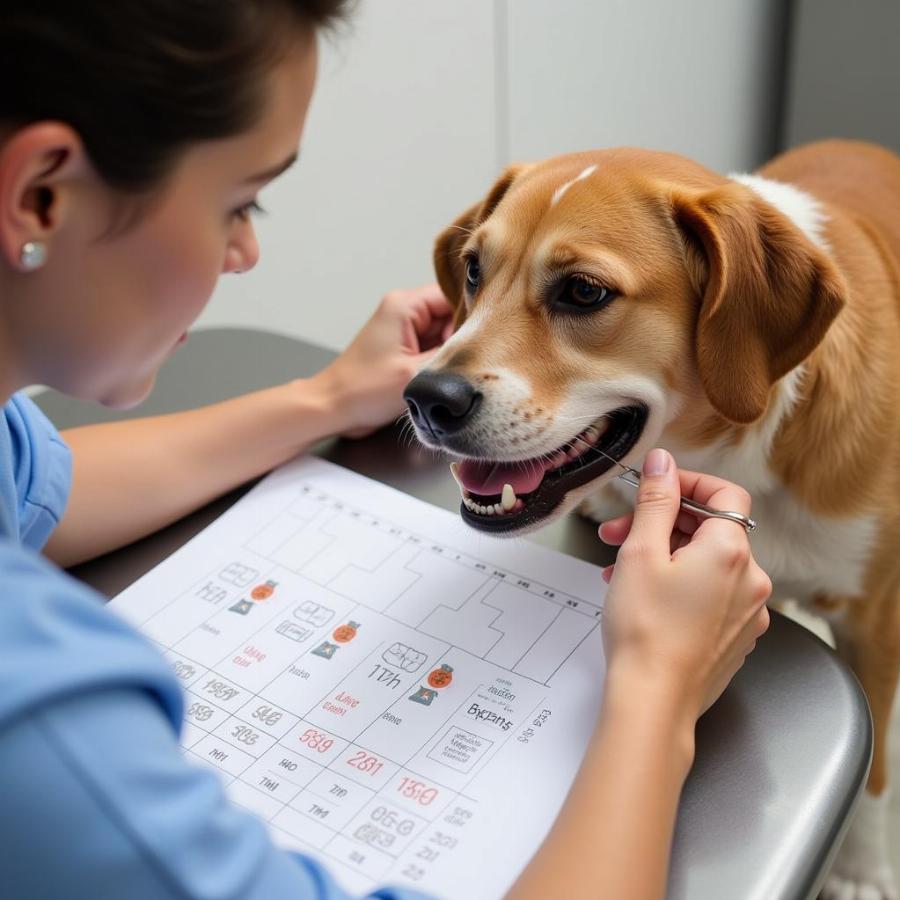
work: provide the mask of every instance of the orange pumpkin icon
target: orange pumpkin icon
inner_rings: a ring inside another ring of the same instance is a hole
[[[346,643],[354,639],[361,624],[351,621],[337,627],[333,633],[333,639],[339,643]]]
[[[278,583],[272,580],[268,580],[266,583],[255,586],[252,590],[250,594],[251,599],[258,602],[265,600],[272,596]]]
[[[429,674],[427,680],[428,685],[433,688],[440,689],[446,687],[451,683],[452,679],[453,668],[447,664],[442,664],[439,668],[432,670]]]

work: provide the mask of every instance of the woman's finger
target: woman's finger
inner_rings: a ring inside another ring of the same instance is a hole
[[[627,514],[604,522],[599,526],[598,533],[601,540],[612,546],[619,546],[625,539],[630,531],[633,520],[633,513]]]
[[[610,546],[620,546],[628,536],[633,522],[633,513],[629,513],[622,516],[606,521],[599,526],[598,532],[600,539]],[[676,519],[674,532],[688,537],[696,531],[700,524],[698,517],[686,511],[680,511]]]
[[[751,499],[749,493],[741,487],[722,479],[702,473],[680,470],[679,475],[682,496],[716,509],[734,511],[746,515],[750,515]]]

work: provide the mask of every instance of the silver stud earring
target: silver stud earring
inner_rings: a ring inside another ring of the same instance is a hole
[[[23,267],[28,271],[34,271],[40,268],[45,264],[47,257],[47,250],[46,246],[43,242],[35,241],[28,241],[22,247],[20,254],[20,261]]]

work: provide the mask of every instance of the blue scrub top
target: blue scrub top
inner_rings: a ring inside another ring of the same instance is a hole
[[[99,900],[103,898],[203,900],[268,900],[347,897],[315,860],[275,848],[261,822],[229,802],[215,773],[185,761],[177,742],[183,711],[181,688],[165,661],[147,641],[104,607],[103,599],[47,562],[38,553],[64,512],[71,481],[70,452],[52,425],[30,400],[17,394],[3,407],[0,422],[0,896],[9,900]],[[422,894],[389,888],[370,895],[385,900],[413,900]]]

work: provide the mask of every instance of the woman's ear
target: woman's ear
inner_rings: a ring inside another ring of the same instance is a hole
[[[64,187],[67,179],[84,170],[86,162],[83,146],[76,132],[65,123],[41,122],[13,131],[0,148],[0,256],[14,269],[24,269],[21,260],[22,247],[31,241],[49,245],[64,217],[67,200]]]
[[[696,361],[701,379],[711,403],[721,415],[735,423],[748,424],[760,418],[766,410],[772,385],[806,358],[819,343],[844,305],[848,290],[843,278],[828,257],[786,216],[744,185],[732,183],[699,194],[676,193],[672,198],[673,217],[683,237],[688,271],[701,299],[695,334]]]
[[[436,237],[433,255],[433,262],[438,282],[444,294],[455,308],[453,324],[454,330],[458,329],[465,319],[467,313],[463,288],[464,274],[464,265],[460,252],[471,233],[492,214],[515,180],[531,166],[523,164],[514,164],[507,167],[484,199],[473,205],[464,212]]]

